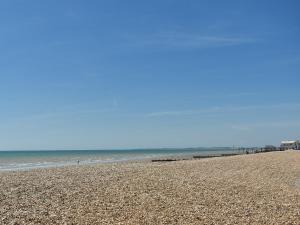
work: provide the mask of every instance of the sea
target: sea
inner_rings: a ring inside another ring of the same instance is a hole
[[[160,159],[170,157],[190,157],[196,155],[215,155],[229,153],[234,153],[235,149],[224,147],[216,147],[214,148],[189,148],[145,149],[135,149],[113,150],[40,150],[12,151],[0,151],[0,171],[10,171],[27,170],[39,168],[46,168],[67,166],[76,165],[82,165],[102,163],[110,163],[134,161],[157,159]]]

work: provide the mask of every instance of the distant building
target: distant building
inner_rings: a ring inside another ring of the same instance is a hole
[[[296,141],[282,141],[281,144],[280,148],[283,150],[293,149],[296,150],[300,150],[300,141],[298,140]]]

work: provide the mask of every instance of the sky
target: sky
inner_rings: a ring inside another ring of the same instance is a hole
[[[300,139],[300,2],[296,0],[254,0],[250,1],[180,0],[111,0],[107,1],[97,0],[1,0],[0,5],[0,150],[47,149],[93,149],[219,146],[262,146],[268,144],[279,144],[281,140]]]

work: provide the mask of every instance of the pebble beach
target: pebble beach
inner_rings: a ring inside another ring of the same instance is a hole
[[[137,162],[102,164],[83,166],[73,166],[58,168],[4,172],[0,172],[0,224],[100,224],[300,224],[300,151],[274,152],[224,157],[166,162]]]

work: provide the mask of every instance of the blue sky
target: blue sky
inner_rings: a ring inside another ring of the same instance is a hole
[[[139,0],[123,1],[119,0],[97,1],[56,0],[50,1],[26,0],[2,0],[0,7],[0,149],[76,149],[217,146],[277,144],[280,140],[300,138],[300,89],[300,28],[299,1],[213,1]]]

